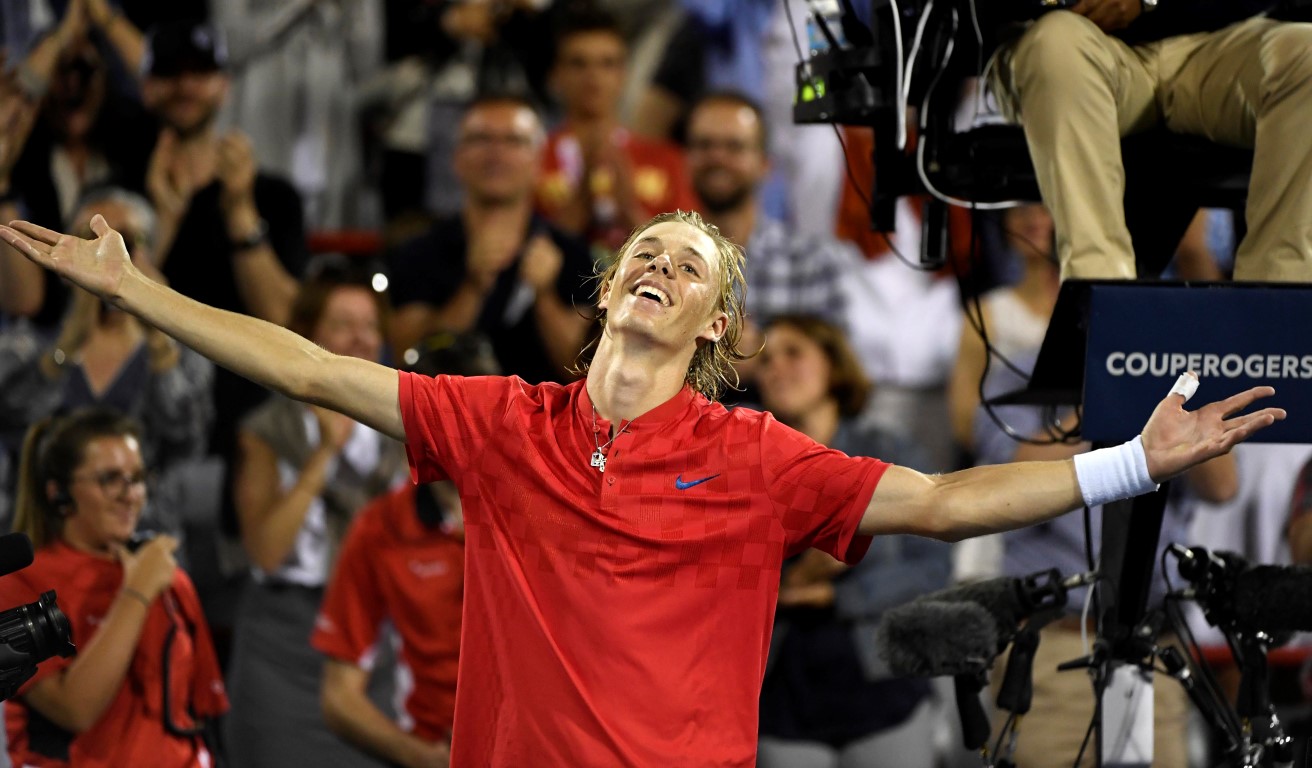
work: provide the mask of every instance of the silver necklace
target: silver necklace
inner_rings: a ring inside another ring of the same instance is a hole
[[[590,466],[598,469],[599,473],[604,473],[607,460],[606,451],[617,438],[626,431],[633,422],[631,419],[626,425],[622,423],[619,429],[604,445],[599,443],[597,421],[597,411],[593,405],[594,450],[590,460]]]

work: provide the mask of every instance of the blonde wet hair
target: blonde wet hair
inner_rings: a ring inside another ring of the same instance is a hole
[[[742,248],[721,233],[718,227],[706,221],[695,211],[678,210],[660,214],[633,230],[623,245],[598,265],[595,277],[598,281],[597,294],[601,293],[613,282],[624,256],[646,231],[656,225],[668,222],[681,222],[708,236],[715,245],[719,294],[716,310],[725,313],[728,319],[725,331],[717,341],[700,341],[687,370],[684,382],[711,400],[717,400],[727,387],[737,388],[739,379],[733,363],[752,357],[755,353],[744,353],[739,349],[744,327],[744,307],[746,295],[746,283],[744,274],[745,256]],[[603,331],[606,325],[606,310],[598,312],[598,321]],[[589,364],[585,361],[578,366],[579,373],[586,373]]]

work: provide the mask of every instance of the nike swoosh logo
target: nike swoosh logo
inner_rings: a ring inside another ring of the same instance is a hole
[[[677,477],[675,483],[675,487],[680,490],[685,490],[709,481],[719,476],[719,473],[689,482],[682,481],[681,476]]]

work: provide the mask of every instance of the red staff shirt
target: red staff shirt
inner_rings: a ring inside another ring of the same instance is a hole
[[[415,507],[415,493],[430,493],[429,489],[409,486],[375,499],[355,519],[343,545],[312,636],[312,645],[325,655],[356,666],[366,666],[383,621],[390,621],[400,639],[398,679],[401,697],[400,727],[429,741],[450,739],[454,710],[461,621],[464,552],[462,539],[438,526],[430,529],[419,522]]]
[[[64,730],[28,705],[23,697],[37,683],[65,671],[75,659],[54,657],[39,664],[35,676],[19,689],[18,696],[5,702],[5,721],[10,759],[15,766],[41,767],[116,768],[123,766],[155,766],[159,768],[208,768],[214,761],[199,735],[180,736],[167,729],[162,708],[168,701],[173,725],[186,729],[196,728],[191,714],[215,716],[227,710],[227,699],[207,627],[192,583],[181,569],[176,570],[171,588],[153,601],[124,680],[107,709],[91,727],[78,735]],[[0,579],[0,604],[7,608],[35,601],[44,590],[57,590],[57,604],[69,620],[73,644],[83,650],[91,643],[122,585],[123,568],[117,561],[78,551],[59,541],[39,549],[32,566]]]
[[[672,399],[636,419],[611,443],[604,475],[588,462],[611,425],[595,416],[584,383],[528,385],[516,378],[424,376],[400,373],[400,401],[413,477],[421,483],[450,477],[459,486],[466,522],[466,591],[452,766],[754,766],[758,707],[783,558],[812,545],[852,563],[870,544],[856,529],[886,464],[829,450],[758,411],[727,410],[686,387]]]

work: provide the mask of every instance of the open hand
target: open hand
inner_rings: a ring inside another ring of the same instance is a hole
[[[1273,395],[1275,390],[1270,386],[1253,387],[1221,401],[1211,403],[1193,411],[1184,411],[1184,395],[1171,393],[1156,406],[1142,433],[1142,441],[1150,476],[1156,482],[1162,482],[1204,461],[1229,452],[1233,447],[1259,430],[1285,418],[1285,410],[1278,408],[1267,408],[1241,416],[1233,416],[1259,399]]]
[[[13,221],[7,226],[0,226],[0,238],[35,263],[66,278],[75,284],[112,303],[116,303],[125,277],[130,274],[140,274],[131,261],[124,242],[120,234],[109,226],[103,216],[96,214],[89,223],[96,239],[87,240],[53,231],[27,221]]]
[[[537,233],[529,240],[525,248],[524,256],[520,264],[520,278],[538,294],[553,291],[563,265],[563,254],[547,234]]]

